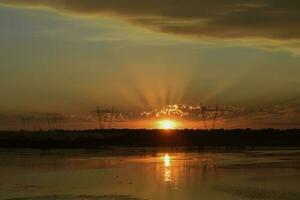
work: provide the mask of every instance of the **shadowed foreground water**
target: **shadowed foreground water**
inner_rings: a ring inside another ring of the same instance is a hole
[[[125,149],[117,148],[102,150],[55,150],[47,151],[22,149],[16,150],[9,150],[1,149],[0,154],[0,199],[13,200],[133,200],[198,199],[217,199],[233,200],[238,199],[277,200],[295,200],[300,199],[300,150],[271,150],[228,153],[220,153],[177,151],[166,149]]]

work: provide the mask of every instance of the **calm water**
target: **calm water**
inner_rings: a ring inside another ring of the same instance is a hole
[[[179,199],[177,200],[200,199],[215,200],[255,199],[260,200],[273,199],[293,200],[300,199],[300,151],[296,150],[257,151],[233,153],[183,152],[173,151],[165,149],[146,150],[136,149],[113,149],[109,150],[63,150],[49,151],[27,150],[0,150],[0,199],[21,200],[52,200],[56,199],[69,200],[137,200],[145,199],[152,200]]]

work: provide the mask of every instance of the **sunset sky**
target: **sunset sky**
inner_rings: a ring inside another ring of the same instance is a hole
[[[201,127],[201,117],[192,113],[200,104],[213,107],[217,104],[228,111],[220,115],[218,126],[228,128],[244,127],[263,128],[267,127],[282,128],[300,128],[300,0],[280,0],[147,0],[0,0],[0,129],[20,128],[18,115],[32,115],[41,116],[45,113],[60,113],[65,120],[65,128],[95,128],[95,120],[91,113],[96,107],[105,108],[113,107],[125,116],[116,127],[155,128],[152,122],[157,118],[175,118],[182,122],[181,128]],[[171,114],[157,114],[167,108],[173,108]]]

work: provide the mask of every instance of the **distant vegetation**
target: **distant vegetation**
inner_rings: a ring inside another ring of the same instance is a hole
[[[42,149],[55,148],[99,148],[107,146],[149,147],[178,147],[182,146],[189,147],[223,147],[227,148],[234,147],[300,147],[300,130],[297,129],[285,130],[265,129],[261,130],[241,129],[229,130],[220,129],[207,131],[203,130],[151,130],[141,129],[137,130],[133,129],[105,129],[101,130],[69,131],[59,130],[48,132],[27,132],[23,131],[15,132],[0,132],[0,148],[38,148]]]

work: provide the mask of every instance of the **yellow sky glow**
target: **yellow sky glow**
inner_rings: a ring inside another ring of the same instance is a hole
[[[167,130],[174,129],[178,128],[178,122],[173,120],[167,119],[163,119],[165,120],[161,120],[157,122],[158,124],[158,128],[161,129]]]

